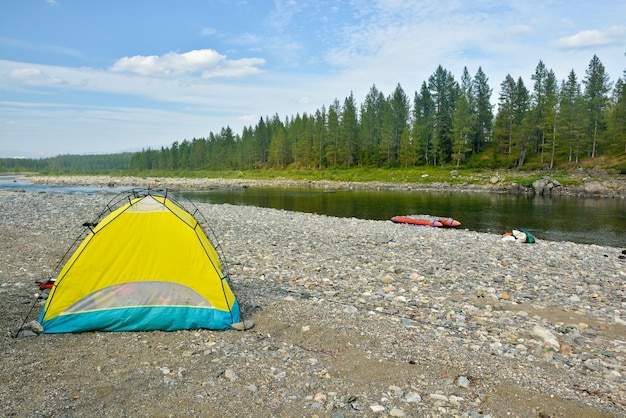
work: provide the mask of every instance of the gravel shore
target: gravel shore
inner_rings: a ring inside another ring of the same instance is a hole
[[[415,227],[388,222],[339,218],[244,206],[196,204],[214,228],[226,255],[233,288],[254,328],[247,331],[199,331],[36,335],[23,331],[14,338],[22,323],[36,319],[43,303],[34,281],[53,276],[55,265],[78,235],[83,222],[93,219],[113,196],[107,193],[75,194],[0,192],[0,324],[3,336],[3,353],[0,365],[0,415],[24,417],[127,416],[353,417],[358,416],[429,417],[617,417],[626,415],[626,263],[619,248],[541,241],[531,245],[501,241],[501,236],[470,231]]]
[[[330,190],[391,190],[414,191],[441,191],[467,193],[477,192],[524,195],[544,194],[570,196],[626,199],[626,179],[625,175],[613,176],[597,173],[598,177],[571,174],[572,178],[579,177],[580,184],[576,186],[566,186],[546,177],[533,183],[533,187],[526,187],[508,180],[505,174],[494,173],[465,177],[466,183],[460,183],[458,174],[453,185],[446,182],[432,183],[398,183],[334,181],[320,180],[316,181],[279,179],[263,180],[211,178],[134,177],[130,176],[113,177],[109,176],[28,176],[26,180],[41,184],[85,185],[90,186],[166,187],[181,190],[199,190],[250,187],[306,187]]]

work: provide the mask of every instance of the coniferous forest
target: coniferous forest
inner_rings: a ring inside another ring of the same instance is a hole
[[[521,77],[506,76],[495,93],[481,67],[473,76],[466,68],[458,81],[452,73],[441,66],[410,97],[400,84],[388,96],[373,84],[362,103],[357,103],[352,93],[341,102],[337,99],[311,114],[298,114],[282,118],[278,115],[261,118],[255,126],[247,126],[240,135],[227,126],[218,133],[211,132],[208,137],[173,142],[169,147],[142,150],[124,158],[111,158],[119,171],[121,161],[127,162],[131,171],[237,170],[302,168],[307,169],[374,167],[452,166],[471,168],[515,168],[552,169],[603,156],[626,155],[626,69],[616,82],[611,81],[601,60],[594,54],[582,78],[572,71],[562,80],[540,60],[531,76],[531,85],[526,85]],[[0,161],[0,169],[11,169],[5,159]],[[491,100],[494,92],[497,96],[496,107]],[[50,161],[58,165],[60,160],[56,157]]]
[[[523,166],[531,160],[550,170],[560,163],[573,163],[607,154],[626,153],[626,72],[613,86],[599,57],[594,56],[581,80],[573,70],[561,81],[541,60],[531,77],[532,85],[527,87],[522,79],[507,75],[500,85],[496,110],[490,100],[493,92],[487,76],[480,67],[473,77],[465,68],[460,80],[440,65],[410,98],[399,83],[391,94],[386,95],[373,84],[362,104],[358,104],[352,94],[340,102],[337,98],[328,108],[323,107],[312,114],[299,114],[282,119],[277,115],[261,118],[256,126],[245,127],[239,136],[228,127],[207,137],[175,142],[169,147],[158,150],[148,149],[133,155],[131,167],[136,170],[204,169],[215,170],[270,168],[407,167],[421,165],[442,165],[514,168]]]

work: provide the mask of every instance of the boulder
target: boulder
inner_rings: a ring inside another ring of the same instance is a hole
[[[608,189],[604,184],[598,181],[589,181],[584,184],[584,189],[585,193],[597,195],[606,193]]]
[[[536,194],[550,196],[554,191],[556,189],[561,187],[561,184],[557,181],[548,177],[543,177],[543,178],[536,180],[532,183],[532,187],[535,193]]]

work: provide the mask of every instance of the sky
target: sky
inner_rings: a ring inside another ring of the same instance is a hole
[[[465,66],[473,77],[479,68],[488,76],[494,104],[506,75],[522,78],[531,91],[531,76],[540,60],[563,81],[573,69],[581,83],[592,58],[596,54],[614,83],[626,69],[626,2],[622,0],[425,0],[179,0],[0,0],[0,157],[45,157],[63,154],[89,154],[112,153],[170,146],[173,142],[206,137],[229,125],[237,135],[247,126],[255,126],[261,118],[278,114],[281,119],[329,107],[336,98],[342,103],[351,93],[359,106],[373,85],[388,97],[399,84],[411,100],[440,64],[459,81]]]

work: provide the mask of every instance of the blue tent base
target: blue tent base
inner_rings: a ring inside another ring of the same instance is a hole
[[[171,331],[186,329],[230,330],[233,323],[241,322],[239,304],[235,303],[230,312],[206,307],[171,306],[145,306],[81,312],[60,315],[52,319],[42,322],[42,316],[38,319],[44,329],[44,333],[71,333],[95,331],[152,331],[156,330]]]

